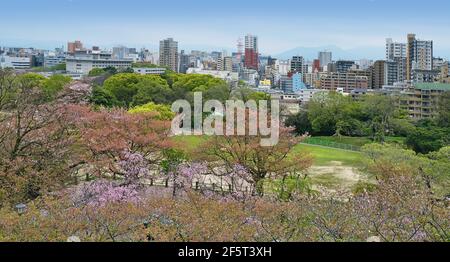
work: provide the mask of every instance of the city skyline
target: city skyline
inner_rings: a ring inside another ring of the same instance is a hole
[[[68,41],[78,39],[89,45],[98,45],[109,48],[120,44],[139,47],[148,47],[157,51],[159,41],[172,36],[180,45],[180,50],[204,49],[208,50],[219,49],[235,50],[237,37],[243,37],[249,32],[259,37],[259,51],[263,54],[276,56],[300,47],[299,52],[303,49],[340,49],[353,54],[359,58],[380,59],[384,57],[385,38],[391,38],[395,41],[406,42],[406,35],[413,32],[425,40],[432,39],[435,43],[435,55],[450,58],[450,36],[443,33],[450,26],[450,19],[445,13],[450,7],[448,1],[431,0],[426,3],[432,6],[440,6],[431,13],[423,13],[423,9],[416,5],[417,1],[409,1],[410,5],[382,0],[370,0],[364,1],[348,0],[337,3],[333,1],[323,1],[319,4],[308,1],[297,1],[287,0],[277,5],[269,5],[264,1],[242,3],[232,0],[225,3],[211,3],[203,1],[190,2],[188,6],[181,1],[175,0],[170,3],[148,3],[148,1],[134,0],[128,1],[126,6],[115,1],[102,1],[70,0],[66,1],[46,0],[35,1],[21,0],[1,4],[6,11],[0,18],[0,23],[9,25],[0,29],[0,46],[34,46],[44,48],[50,48],[63,45]],[[18,3],[27,8],[14,8]],[[16,17],[22,17],[19,22]]]

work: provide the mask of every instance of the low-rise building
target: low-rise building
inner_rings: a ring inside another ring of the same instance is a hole
[[[21,69],[30,69],[31,67],[31,58],[29,57],[24,57],[4,56],[0,56],[0,68],[4,68]]]
[[[74,80],[82,80],[84,76],[83,74],[77,73],[66,73],[63,71],[52,71],[50,72],[40,72],[36,73],[39,74],[47,78],[48,78],[55,75],[61,75],[69,77],[73,79]]]
[[[450,84],[440,83],[417,83],[413,84],[407,83],[397,83],[391,86],[384,86],[382,92],[387,95],[393,95],[398,96],[399,103],[399,107],[407,111],[412,119],[434,118],[436,114],[436,107],[441,95],[445,92],[450,91]]]
[[[162,75],[166,73],[167,69],[166,68],[162,68],[156,67],[154,68],[133,68],[134,72],[143,75]]]
[[[404,91],[400,97],[400,107],[408,111],[411,118],[417,119],[430,118],[435,117],[436,113],[436,107],[440,97],[443,93],[450,90],[450,84],[434,83],[416,83],[414,87],[408,90]]]
[[[117,69],[122,69],[131,68],[133,63],[133,59],[117,59],[113,58],[111,53],[106,52],[94,51],[83,51],[79,52],[75,52],[74,56],[70,56],[66,58],[66,70],[71,73],[80,73],[86,75],[94,68],[103,68],[113,67]]]
[[[272,99],[277,100],[279,100],[280,104],[281,115],[284,117],[291,115],[297,114],[300,110],[300,101],[297,95],[293,94],[287,94],[277,93],[271,95]]]
[[[350,92],[350,96],[351,96],[353,100],[358,100],[363,96],[370,93],[373,93],[379,90],[369,89],[355,89]]]
[[[243,68],[241,72],[241,80],[245,81],[248,85],[252,86],[256,86],[258,82],[259,76],[260,78],[258,71],[252,69],[244,68]]]
[[[450,83],[449,66],[448,62],[447,64],[441,67],[441,72],[439,78],[440,76],[440,82],[443,83]]]
[[[259,85],[260,86],[269,86],[269,88],[272,84],[272,81],[269,79],[262,79],[264,80],[260,80]]]
[[[58,55],[53,53],[51,53],[44,56],[44,67],[48,68],[52,67],[65,63],[66,59],[66,57],[62,55]]]
[[[309,102],[317,93],[325,92],[329,92],[328,91],[319,89],[302,89],[294,93],[297,95],[297,99],[299,100],[301,104],[305,104]]]
[[[238,73],[236,73],[228,71],[206,70],[205,70],[197,68],[189,68],[186,73],[189,74],[197,74],[210,75],[217,78],[220,78],[227,81],[233,81],[237,82],[239,80],[239,76]]]

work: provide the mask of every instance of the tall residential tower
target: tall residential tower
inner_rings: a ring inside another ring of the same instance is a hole
[[[323,67],[328,66],[328,64],[332,62],[332,52],[324,51],[320,52],[319,53],[318,58],[320,61],[320,66]]]
[[[386,60],[394,60],[397,58],[402,58],[407,56],[407,44],[405,43],[394,42],[392,39],[393,38],[387,38],[386,41]]]
[[[251,69],[258,70],[259,62],[258,42],[258,38],[259,37],[248,34],[245,38],[245,60],[244,65],[247,69]]]
[[[407,80],[412,80],[413,72],[414,70],[431,71],[433,68],[433,41],[428,41],[420,40],[416,39],[416,34],[408,34],[407,55]]]
[[[178,42],[175,41],[171,38],[169,38],[164,40],[160,41],[160,55],[159,62],[160,66],[164,66],[169,68],[169,69],[173,71],[178,72],[179,57],[178,52]]]

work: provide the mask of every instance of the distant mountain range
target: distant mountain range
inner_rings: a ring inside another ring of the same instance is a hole
[[[318,58],[318,53],[321,51],[331,51],[333,56],[333,60],[346,60],[369,59],[375,60],[380,59],[384,59],[385,53],[384,47],[368,47],[349,49],[346,50],[336,46],[330,45],[331,46],[311,47],[299,47],[286,51],[275,56],[280,59],[289,59],[297,55],[303,56],[307,60],[313,60]]]
[[[385,59],[385,50],[384,46],[376,47],[362,47],[350,49],[343,49],[337,46],[329,45],[331,46],[311,47],[298,47],[273,56],[279,59],[290,59],[294,56],[298,55],[302,56],[307,60],[313,60],[318,58],[318,53],[321,51],[332,51],[333,60],[357,60],[361,59],[380,60]],[[434,54],[435,57],[440,57],[448,59],[450,58],[450,49],[448,48],[435,47]]]

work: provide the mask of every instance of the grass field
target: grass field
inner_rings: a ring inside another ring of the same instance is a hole
[[[340,162],[344,165],[355,167],[360,167],[362,164],[362,160],[363,156],[360,152],[356,152],[318,146],[302,144],[298,144],[293,150],[292,155],[301,152],[306,152],[310,154],[314,157],[314,165],[322,165],[320,166],[334,165],[333,161],[334,162]],[[184,151],[188,153],[194,150],[199,148],[208,138],[203,136],[181,136],[179,137],[175,137],[174,140]]]
[[[327,188],[329,190],[351,190],[359,180],[366,181],[365,177],[358,172],[357,169],[363,166],[363,153],[319,146],[306,144],[298,144],[293,150],[291,154],[306,153],[310,154],[313,158],[314,162],[309,171],[308,170],[312,184],[315,189],[319,186]],[[173,138],[180,148],[188,154],[190,154],[201,147],[204,142],[209,138],[205,136],[182,136]]]
[[[370,138],[366,137],[349,137],[343,136],[339,137],[335,136],[317,136],[312,138],[317,139],[324,141],[337,143],[342,144],[346,144],[361,147],[367,144],[373,143],[373,142]],[[386,137],[386,141],[387,143],[398,144],[404,144],[406,138],[402,137]]]
[[[362,164],[363,155],[359,152],[348,151],[339,149],[330,148],[312,145],[300,144],[295,147],[293,154],[297,152],[307,152],[311,154],[314,158],[314,165],[319,165],[323,166],[330,165],[334,165],[333,161],[334,162],[340,162],[344,165],[355,167],[360,167]]]
[[[189,154],[190,153],[195,150],[199,147],[205,142],[207,141],[208,137],[206,136],[175,136],[177,137],[173,137],[173,141],[176,143],[177,147]]]

